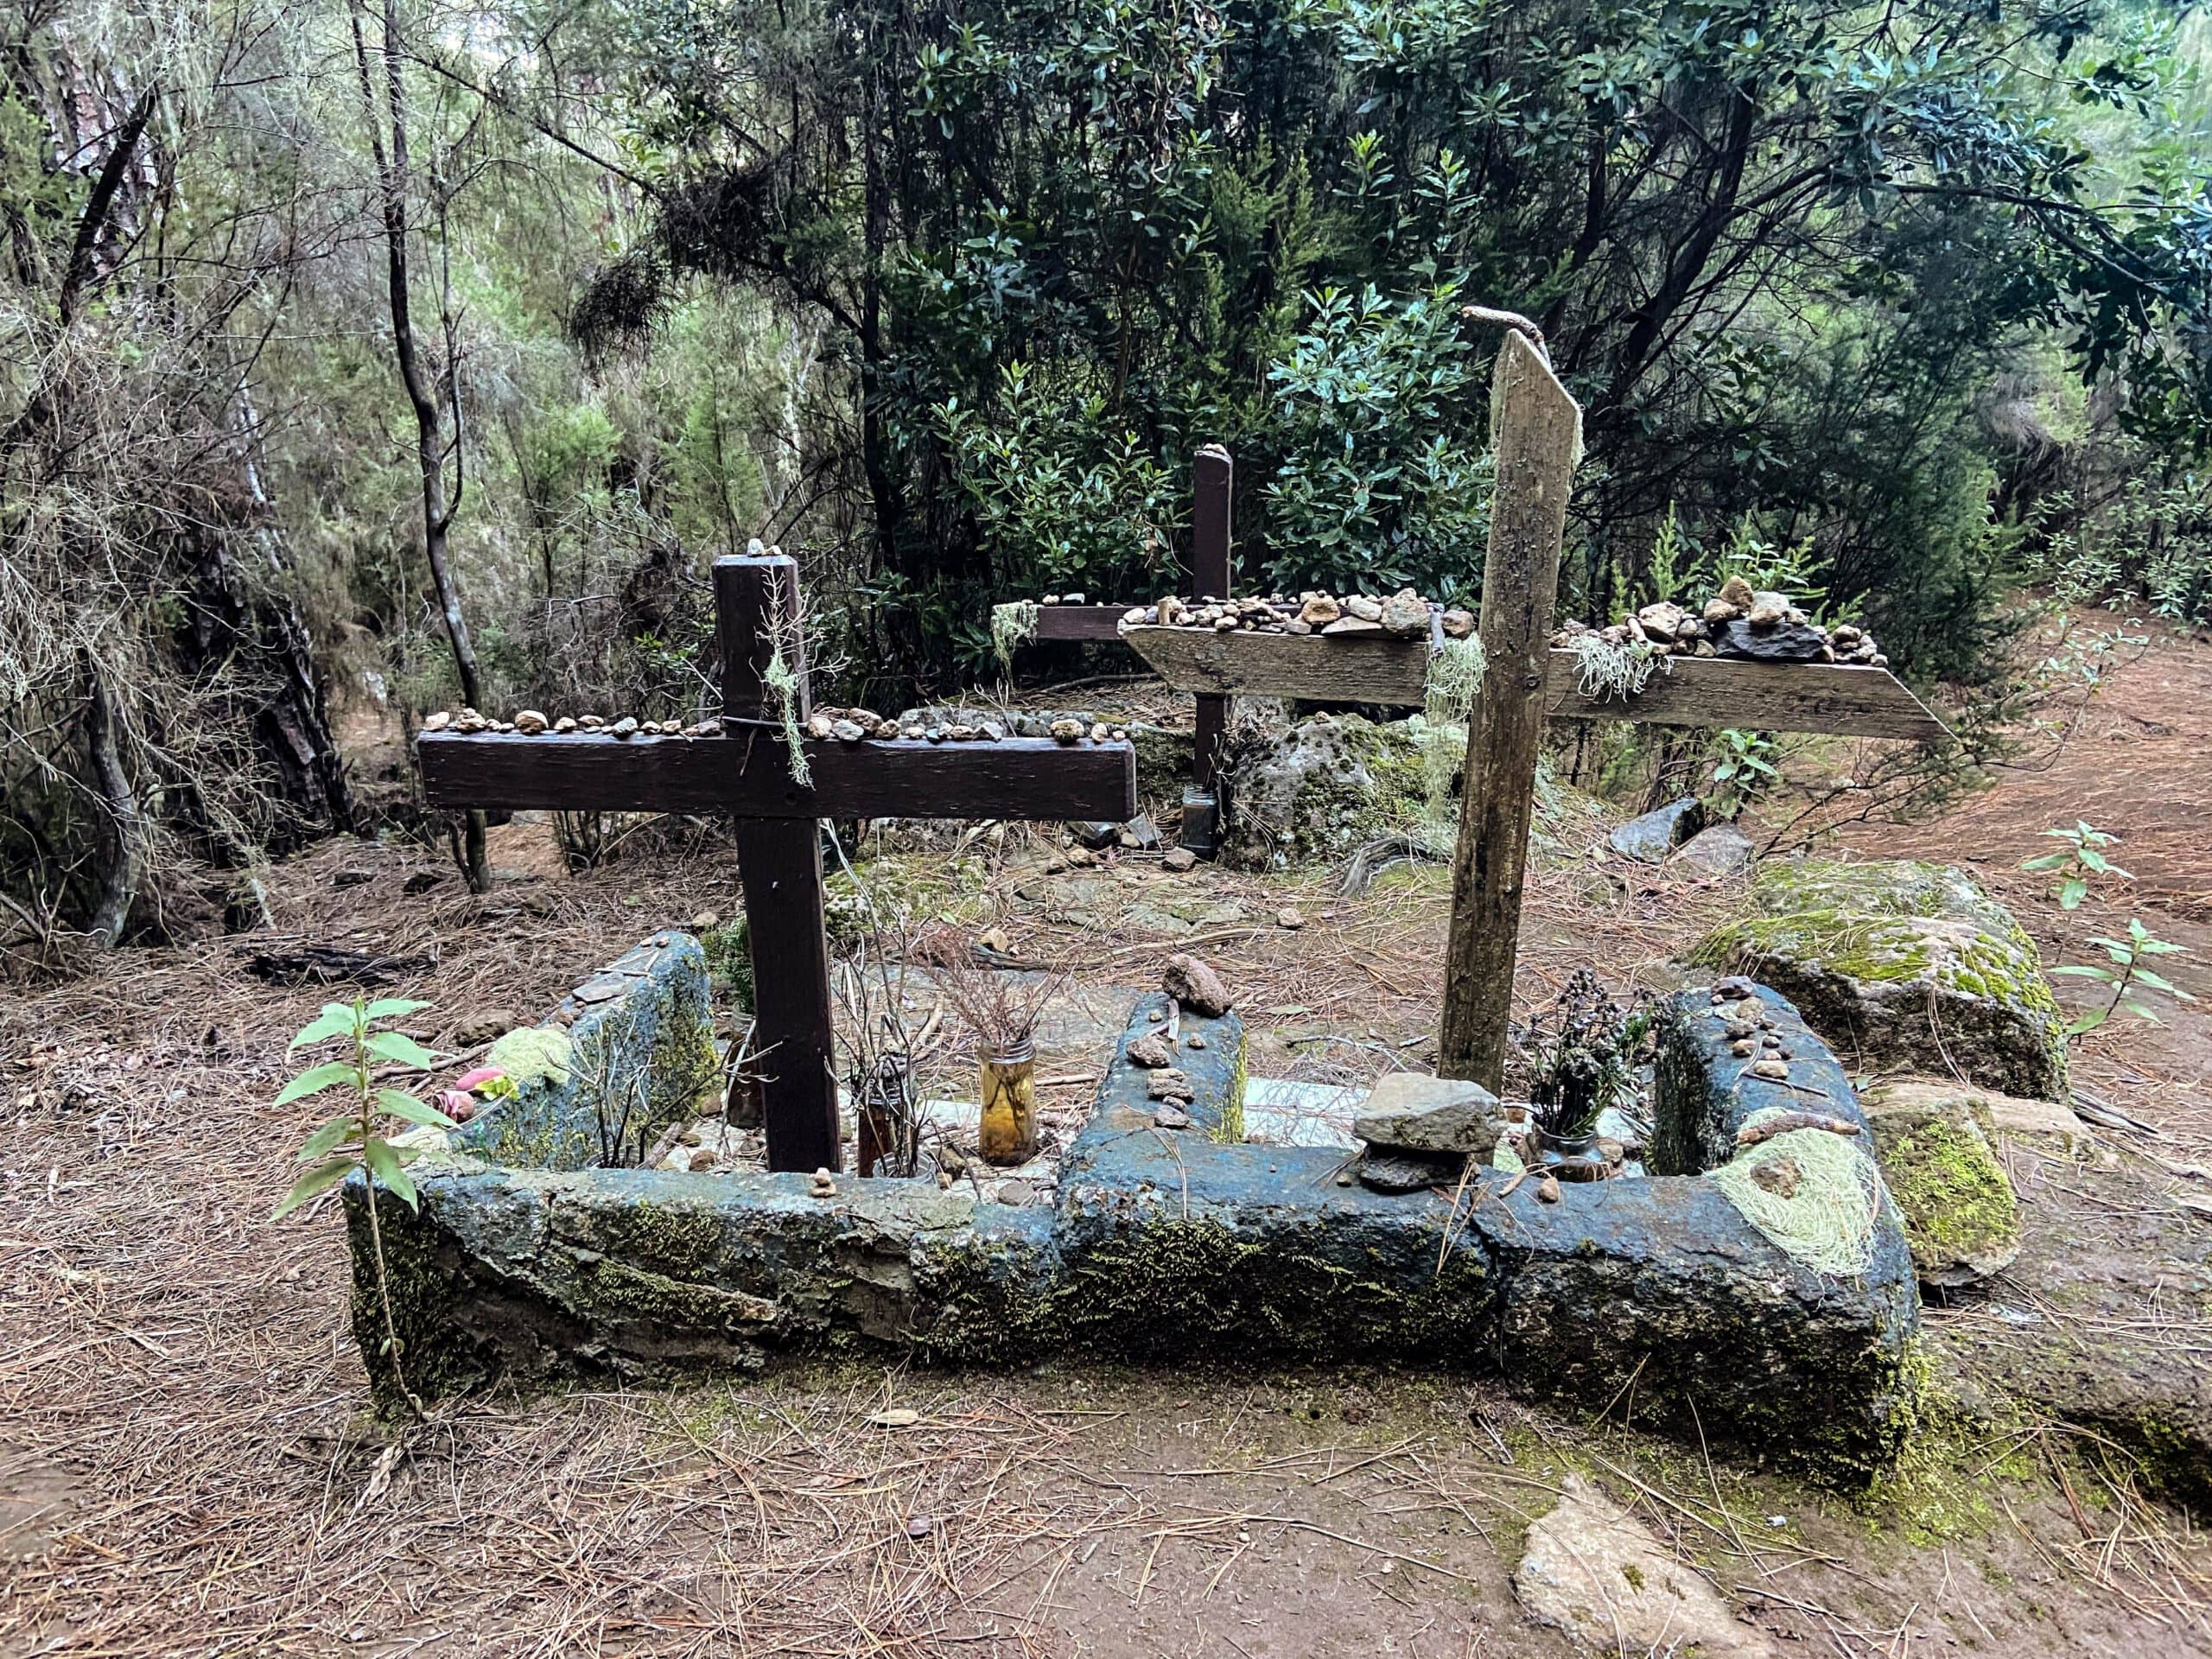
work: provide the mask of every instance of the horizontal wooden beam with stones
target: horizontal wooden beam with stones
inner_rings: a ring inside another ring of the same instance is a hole
[[[1701,728],[1734,727],[1928,741],[1945,738],[1948,730],[1911,690],[1884,668],[1822,663],[1766,664],[1726,658],[1673,657],[1657,665],[1643,691],[1625,698],[1591,698],[1581,694],[1580,664],[1572,652],[1554,647],[1548,655],[1547,709],[1551,716]],[[1422,704],[1430,649],[1427,641],[1365,635],[1337,637],[1136,626],[1120,629],[1121,636],[1173,689],[1193,693],[1279,696],[1408,707]]]
[[[1059,743],[1046,738],[966,742],[806,741],[810,787],[792,782],[782,732],[766,726],[739,736],[615,736],[602,734],[427,734],[417,743],[427,805],[607,811],[730,812],[750,817],[882,817],[1125,821],[1137,813],[1134,748],[1126,741]]]

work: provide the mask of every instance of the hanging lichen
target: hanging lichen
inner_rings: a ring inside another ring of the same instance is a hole
[[[1012,673],[1014,651],[1036,636],[1040,607],[1035,601],[1024,600],[994,605],[991,613],[990,632],[995,652],[1002,671]]]
[[[1600,701],[1609,698],[1625,699],[1642,691],[1655,671],[1671,671],[1671,659],[1658,653],[1645,641],[1617,645],[1593,631],[1575,634],[1567,647],[1575,659],[1580,677],[1579,688],[1584,696]]]
[[[1448,834],[1456,822],[1453,803],[1453,783],[1464,766],[1469,721],[1487,662],[1478,634],[1462,639],[1446,638],[1432,648],[1425,673],[1421,741],[1424,781],[1423,821],[1433,830]]]
[[[789,753],[792,781],[801,787],[810,786],[810,774],[804,747],[804,735],[798,718],[800,683],[778,641],[762,673],[762,683],[776,701]]]
[[[1843,1279],[1864,1274],[1872,1260],[1876,1224],[1883,1199],[1880,1175],[1857,1137],[1841,1135],[1821,1128],[1787,1132],[1745,1149],[1706,1176],[1756,1229],[1778,1248],[1818,1272]],[[1780,1108],[1753,1112],[1745,1121],[1747,1127],[1784,1115]]]

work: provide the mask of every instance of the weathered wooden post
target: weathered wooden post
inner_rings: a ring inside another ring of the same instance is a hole
[[[1194,458],[1192,583],[1194,599],[1226,600],[1233,594],[1231,566],[1233,460],[1224,446],[1210,443],[1198,448]],[[1230,704],[1228,696],[1200,695],[1195,700],[1193,779],[1183,804],[1179,843],[1201,856],[1211,857],[1216,849],[1223,805],[1217,769]]]
[[[1537,347],[1517,331],[1505,334],[1492,379],[1492,433],[1497,473],[1479,626],[1487,667],[1470,717],[1460,828],[1453,861],[1452,897],[1438,1071],[1502,1088],[1536,766],[1546,719],[1549,644],[1569,489],[1581,446],[1580,409],[1555,378]]]
[[[732,800],[745,908],[754,955],[756,1028],[773,1044],[756,1053],[764,1128],[778,1169],[840,1168],[841,1136],[819,828],[815,819],[746,817],[742,801]],[[796,561],[777,555],[717,559],[713,572],[723,673],[723,727],[726,736],[783,747],[783,700],[763,677],[779,651],[791,676],[791,718],[803,728],[810,713]]]

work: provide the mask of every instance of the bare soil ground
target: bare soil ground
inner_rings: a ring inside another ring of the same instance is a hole
[[[412,988],[436,1001],[421,1031],[453,1048],[474,1025],[533,1016],[582,972],[654,929],[733,906],[733,865],[717,846],[632,848],[601,870],[567,875],[540,825],[499,831],[494,893],[403,887],[443,861],[406,844],[328,844],[274,873],[271,930],[180,950],[124,952],[89,976],[0,1001],[0,1654],[155,1654],[1555,1655],[1568,1648],[1525,1617],[1509,1585],[1522,1534],[1573,1468],[1636,1510],[1793,1654],[2212,1654],[2212,1558],[2188,1514],[2146,1497],[2139,1456],[2053,1409],[1950,1432],[1893,1487],[1851,1503],[1599,1421],[1524,1406],[1500,1387],[1423,1374],[1136,1372],[1066,1363],[1022,1374],[933,1375],[861,1363],[679,1390],[591,1389],[474,1401],[402,1434],[365,1420],[363,1365],[346,1325],[343,1232],[327,1205],[274,1226],[266,1218],[311,1113],[273,1107],[286,1039],[323,994],[263,985],[244,959],[283,938],[437,959]],[[1166,897],[1148,860],[1121,860],[1084,890],[1016,893],[1039,843],[1015,830],[964,849],[985,861],[985,906],[1023,956],[1076,959],[1096,983],[1136,980],[1166,948],[1201,949],[1241,991],[1262,1072],[1355,1079],[1427,1059],[1446,903],[1440,871],[1397,872],[1355,900],[1315,874],[1266,881],[1202,868]],[[2209,948],[2176,976],[2212,995],[2212,852],[2201,749],[2212,715],[2212,648],[2164,639],[2113,677],[2055,757],[1930,825],[1847,835],[1860,851],[1964,859],[2018,910],[2054,960],[2139,908],[2167,936]],[[2202,1363],[2208,1293],[2186,1273],[2200,1221],[2184,1207],[2212,1160],[2207,1019],[2186,1007],[2163,1030],[2117,1027],[2085,1046],[2083,1081],[2159,1134],[2114,1139],[2085,1162],[2016,1162],[2047,1267],[2083,1236],[2136,1274],[2124,1308],[2002,1284],[1950,1317],[2006,1337],[2027,1312],[2082,1344],[2147,1343],[2154,1366]],[[1568,859],[1535,875],[1518,990],[1524,1013],[1593,955],[1617,983],[1653,982],[1732,895],[1613,863]],[[2012,868],[2049,824],[2084,817],[2124,835],[2136,890],[2068,918]],[[1088,1099],[1081,1046],[1043,1057],[1066,1111]]]

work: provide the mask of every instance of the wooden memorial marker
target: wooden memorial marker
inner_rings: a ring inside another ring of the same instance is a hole
[[[724,672],[720,736],[427,733],[417,744],[427,804],[437,807],[730,813],[734,819],[756,986],[756,1024],[769,1168],[788,1172],[841,1167],[841,1144],[818,820],[826,817],[1128,819],[1136,812],[1134,751],[1128,743],[1007,738],[995,741],[804,741],[808,782],[794,778],[778,697],[765,677],[778,645],[797,685],[792,715],[803,728],[809,711],[797,564],[787,556],[717,558],[712,573]]]

